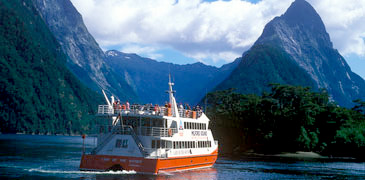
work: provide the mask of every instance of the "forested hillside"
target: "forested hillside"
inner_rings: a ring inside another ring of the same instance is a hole
[[[364,158],[365,146],[365,102],[358,100],[355,101],[355,106],[351,109],[341,107],[330,101],[328,93],[323,89],[318,92],[314,92],[308,87],[294,86],[275,84],[271,84],[271,90],[261,95],[245,95],[234,92],[233,89],[211,93],[208,94],[209,109],[208,115],[211,120],[212,129],[220,143],[220,153],[238,153],[248,151],[270,154],[283,152],[312,151],[326,155],[337,156],[344,156]]]
[[[0,7],[0,105],[0,131],[3,133],[14,133],[19,132],[23,133],[58,134],[62,134],[83,133],[88,131],[90,127],[90,123],[93,118],[92,114],[96,108],[97,104],[102,101],[102,97],[96,93],[83,86],[65,66],[66,58],[56,40],[36,11],[29,0],[0,0]]]
[[[277,47],[272,45],[267,44],[267,45],[262,44],[260,45],[254,45],[242,58],[243,60],[227,79],[222,83],[215,88],[218,89],[223,89],[236,88],[237,92],[248,94],[260,94],[265,91],[270,91],[268,84],[273,82],[282,84],[286,84],[306,86],[314,86],[314,83],[310,76],[293,61],[289,54]]]

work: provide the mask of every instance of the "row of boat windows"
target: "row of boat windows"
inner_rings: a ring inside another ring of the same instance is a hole
[[[172,146],[172,141],[158,140],[152,140],[152,142],[151,147],[154,148],[170,148],[171,150]]]
[[[211,141],[174,141],[156,140],[152,140],[151,148],[165,148],[182,149],[198,148],[202,148],[211,147]]]
[[[192,141],[174,141],[173,144],[173,148],[176,149],[183,149],[198,148],[202,148],[211,147],[211,141],[196,141],[198,142]]]
[[[123,125],[129,125],[133,127],[143,126],[150,127],[166,127],[167,125],[167,121],[166,119],[154,118],[147,117],[129,116],[122,116],[122,121]]]
[[[187,129],[193,129],[206,130],[206,124],[204,123],[200,123],[188,122],[184,122],[184,128]]]

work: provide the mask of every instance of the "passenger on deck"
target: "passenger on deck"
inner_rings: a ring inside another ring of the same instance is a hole
[[[117,102],[115,100],[113,103],[113,109],[117,109]]]
[[[187,104],[186,103],[186,108],[187,110],[191,110],[191,107]]]
[[[165,106],[164,113],[166,116],[167,114],[168,108],[168,104],[165,100],[165,104],[164,108]]]
[[[185,108],[183,106],[181,102],[179,105],[179,109],[182,110]]]
[[[117,100],[115,105],[115,109],[120,110],[121,108],[120,102],[121,101]]]
[[[154,109],[155,113],[158,115],[160,111],[159,105],[157,104],[155,104]]]
[[[128,101],[126,101],[126,109],[129,110],[130,110],[130,105]]]
[[[196,109],[198,117],[199,118],[200,117],[202,112],[200,106],[198,105],[197,104]]]
[[[182,118],[184,113],[184,108],[182,104],[183,103],[179,103],[179,108],[178,106],[179,110],[178,108],[179,114]]]

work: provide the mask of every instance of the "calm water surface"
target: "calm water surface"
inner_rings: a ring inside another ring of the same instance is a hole
[[[10,135],[0,135],[0,179],[108,179],[112,180],[123,179],[197,179],[201,180],[210,179],[306,179],[365,179],[365,162],[350,161],[310,160],[270,158],[243,158],[237,159],[219,158],[213,168],[164,174],[154,175],[137,174],[133,171],[109,172],[91,172],[78,170],[82,148],[82,137],[54,136],[11,135]],[[86,147],[89,151],[94,145],[94,138],[86,138]]]

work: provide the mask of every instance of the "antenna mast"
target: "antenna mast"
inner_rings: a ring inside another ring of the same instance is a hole
[[[205,102],[205,107],[204,112],[207,113],[207,89],[206,89]]]
[[[179,115],[177,106],[175,98],[173,94],[176,91],[173,91],[172,86],[175,84],[171,82],[171,74],[169,74],[169,81],[168,86],[169,84],[169,90],[167,92],[169,95],[169,103],[171,104],[172,112],[172,113],[174,116],[179,118]]]

